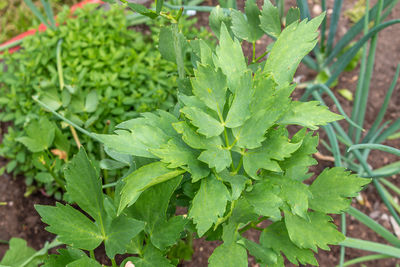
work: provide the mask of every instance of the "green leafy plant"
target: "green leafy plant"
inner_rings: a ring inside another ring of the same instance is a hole
[[[96,5],[90,5],[84,9],[75,11],[75,19],[70,19],[68,8],[58,15],[59,27],[25,39],[21,51],[10,55],[6,53],[2,57],[7,67],[0,75],[3,93],[0,99],[0,121],[12,121],[14,125],[9,127],[0,149],[0,154],[10,160],[6,168],[7,172],[25,175],[28,186],[27,194],[41,187],[45,187],[46,194],[55,196],[60,200],[64,182],[62,176],[62,169],[80,145],[84,144],[92,160],[99,161],[106,158],[106,152],[85,135],[79,136],[73,127],[63,123],[50,123],[51,116],[34,103],[31,95],[38,95],[39,99],[80,126],[92,132],[108,133],[116,124],[128,119],[136,117],[142,112],[173,107],[176,101],[176,83],[174,63],[164,60],[152,46],[152,42],[158,42],[158,26],[162,21],[148,22],[152,32],[148,36],[127,28],[138,21],[126,17],[120,8],[114,7],[108,11],[96,9]],[[182,31],[191,38],[196,35],[207,39],[208,32],[193,28],[194,20],[182,20]],[[113,177],[115,167],[109,159],[95,166],[104,168],[104,178]],[[184,57],[186,64],[190,66],[190,61]]]
[[[301,60],[315,46],[318,27],[324,15],[310,21],[294,22],[281,32],[263,67],[253,69],[246,62],[241,45],[237,38],[233,38],[225,24],[221,21],[219,31],[219,44],[215,49],[202,40],[187,42],[174,24],[166,29],[160,41],[160,50],[168,49],[178,64],[179,83],[178,104],[172,113],[160,110],[119,124],[115,134],[89,134],[114,152],[117,158],[129,157],[130,171],[115,184],[114,198],[104,194],[99,174],[82,148],[67,167],[65,173],[67,194],[86,214],[68,205],[58,204],[54,207],[37,205],[36,209],[48,225],[47,230],[57,235],[57,240],[71,247],[47,258],[44,266],[100,266],[94,259],[93,249],[104,243],[107,255],[116,267],[115,255],[129,253],[138,256],[124,258],[121,267],[129,260],[137,266],[174,266],[181,260],[172,257],[182,238],[205,237],[209,240],[222,240],[209,259],[209,266],[248,266],[247,251],[263,265],[284,266],[284,256],[294,264],[318,264],[313,255],[318,249],[329,249],[328,244],[340,244],[346,239],[336,228],[328,214],[340,213],[347,209],[352,199],[370,180],[357,177],[341,168],[327,169],[312,181],[306,180],[311,177],[308,167],[317,163],[312,157],[318,143],[318,137],[306,129],[316,130],[319,126],[343,118],[317,103],[292,101],[290,96],[295,87],[292,83],[294,72]],[[191,45],[195,64],[194,75],[189,78],[183,69],[182,52],[186,45]],[[261,231],[259,242],[251,241],[242,235],[251,228]],[[287,129],[290,124],[305,127],[291,136]],[[187,215],[175,215],[177,206],[186,207]],[[246,5],[255,11],[255,1],[248,1]],[[246,27],[243,32],[254,31],[254,27]],[[80,250],[90,251],[90,259]]]

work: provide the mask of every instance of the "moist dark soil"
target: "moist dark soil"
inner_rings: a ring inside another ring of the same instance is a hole
[[[39,193],[32,195],[28,198],[23,197],[26,189],[23,177],[14,178],[8,174],[4,174],[0,179],[0,202],[6,202],[6,205],[0,206],[0,240],[8,240],[12,237],[19,237],[27,240],[28,245],[36,249],[40,249],[46,241],[51,241],[55,236],[44,230],[45,225],[41,222],[40,218],[34,209],[34,204],[42,204],[53,205],[55,201]],[[378,113],[394,75],[396,67],[400,62],[400,25],[396,24],[380,32],[379,36],[373,77],[371,83],[370,95],[364,128],[369,129]],[[373,186],[369,186],[361,195],[364,200],[363,205],[354,199],[353,206],[370,216],[390,231],[394,233],[394,227],[391,221],[390,214]],[[192,261],[183,263],[182,266],[199,267],[207,266],[208,257],[220,243],[206,241],[202,239],[194,240],[194,253]],[[342,73],[337,86],[333,89],[347,114],[351,114],[352,103],[337,93],[337,89],[347,88],[354,93],[357,86],[359,67],[351,72]],[[378,242],[385,244],[387,243],[374,232],[347,214],[347,236],[356,238]],[[330,251],[319,251],[317,258],[320,266],[327,267],[336,266],[339,262],[339,247],[333,246]],[[370,156],[368,163],[375,169],[399,160],[399,158],[385,152],[373,151]],[[400,84],[399,82],[391,99],[385,120],[394,120],[400,117],[400,95],[399,90]],[[385,267],[392,267],[400,264],[400,260],[386,259],[352,266]],[[295,77],[302,77],[301,83],[311,79],[317,74],[301,65]],[[338,37],[344,35],[351,24],[343,15],[338,24]],[[354,249],[346,249],[346,260],[371,254],[367,252]],[[317,159],[319,163],[317,167],[313,167],[312,171],[318,174],[325,168],[334,166],[332,162]],[[386,20],[400,18],[400,4],[398,4]],[[271,40],[264,38],[257,43],[257,49],[260,53]],[[319,11],[319,1],[307,1],[312,5],[311,11],[315,16]],[[207,14],[198,14],[199,25],[204,26],[208,24]],[[245,234],[249,238],[257,242],[259,235],[258,231],[249,231]],[[343,3],[342,11],[352,7],[356,1],[348,0]],[[400,149],[400,139],[384,143]],[[324,99],[332,110],[337,112],[337,108],[330,99],[325,97]],[[391,177],[391,181],[400,187],[400,175]],[[8,248],[8,245],[0,244],[0,259]],[[333,5],[333,0],[327,0],[328,16]],[[334,223],[340,227],[340,216],[334,216]],[[104,252],[100,250],[95,254],[99,258],[104,259]],[[295,0],[287,0],[287,6],[295,6]],[[251,257],[248,266],[258,266]],[[215,0],[208,0],[204,3],[208,5],[216,4]],[[330,155],[321,145],[320,152],[326,155]],[[245,49],[246,55],[251,51],[250,47]],[[5,165],[5,160],[0,160],[0,166]],[[303,92],[299,91],[294,96],[299,96]],[[346,130],[346,122],[341,122],[341,123]],[[321,130],[320,137],[325,138],[324,134]],[[243,9],[243,1],[238,7]],[[294,266],[288,262],[286,266]]]

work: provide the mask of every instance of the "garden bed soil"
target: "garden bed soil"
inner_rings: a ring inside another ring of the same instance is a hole
[[[45,225],[41,222],[40,218],[34,209],[34,204],[42,204],[53,205],[56,201],[43,195],[39,192],[32,195],[28,198],[24,197],[25,187],[24,181],[21,176],[14,179],[10,174],[4,174],[1,178],[0,191],[0,202],[6,202],[6,205],[0,206],[0,240],[8,240],[12,237],[20,237],[26,239],[29,245],[36,249],[40,249],[45,241],[50,241],[55,237],[44,230]],[[396,24],[384,30],[379,34],[379,38],[370,95],[364,128],[368,129],[372,124],[380,108],[387,90],[392,80],[397,65],[400,61],[400,25]],[[362,205],[356,201],[352,201],[354,206],[372,217],[392,232],[394,231],[387,210],[373,186],[369,186],[362,194],[366,204]],[[194,254],[191,262],[184,262],[182,266],[198,267],[207,266],[207,261],[213,250],[220,242],[210,242],[200,239],[194,241]],[[347,232],[350,237],[385,243],[385,241],[368,228],[347,215]],[[336,266],[339,262],[339,247],[332,247],[331,251],[319,251],[317,258],[320,266],[327,267]],[[375,168],[377,168],[398,160],[399,158],[384,152],[375,151],[371,153],[369,164]],[[337,88],[346,88],[354,93],[358,78],[359,68],[340,76]],[[398,84],[391,100],[385,120],[393,120],[400,117],[400,94],[399,90],[400,84]],[[353,266],[390,267],[395,266],[400,260],[387,259],[376,261],[368,262],[363,265],[355,265]],[[352,249],[346,249],[346,260],[369,254],[368,252]],[[316,76],[302,65],[295,76],[302,76],[304,81]],[[335,92],[346,113],[350,115],[352,103]],[[333,167],[332,162],[318,160],[320,165],[312,170],[318,175],[325,167]],[[346,18],[341,17],[338,32],[342,36],[350,25]],[[398,4],[388,19],[400,18],[400,5]],[[246,236],[253,240],[257,240],[259,234],[255,231],[247,231]],[[204,26],[208,24],[207,15],[200,15],[199,24]],[[385,143],[396,148],[400,148],[400,139]],[[0,244],[0,259],[8,248],[8,245]],[[264,38],[257,46],[261,50],[270,41]],[[351,7],[355,1],[343,2],[343,10]],[[400,187],[400,176],[396,175],[391,181]],[[337,111],[336,107],[329,98],[324,99],[332,109]],[[335,223],[339,226],[340,216],[334,216]],[[254,259],[250,259],[249,266],[256,266]],[[324,154],[329,154],[321,146],[320,151]],[[333,0],[329,0],[328,8],[332,7]],[[5,161],[1,160],[0,165],[4,165]],[[288,1],[294,6],[294,0]],[[325,138],[322,131],[321,138]],[[311,10],[317,11],[318,7]],[[101,259],[104,255],[98,255]],[[4,124],[1,129],[5,130]],[[347,123],[342,123],[344,127]],[[289,262],[287,266],[292,266]]]

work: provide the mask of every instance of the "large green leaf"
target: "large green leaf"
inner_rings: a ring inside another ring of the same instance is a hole
[[[202,152],[198,158],[200,160],[206,163],[207,163],[210,168],[215,168],[216,172],[220,172],[226,168],[231,164],[232,160],[230,151],[222,147],[214,147],[216,148],[209,149]]]
[[[231,28],[234,33],[236,37],[243,39],[249,42],[254,42],[261,38],[264,32],[260,28],[260,11],[255,1],[253,0],[247,0],[245,4],[245,12],[246,16],[238,10],[231,10],[232,24],[232,28]]]
[[[220,266],[229,267],[247,267],[248,265],[247,254],[246,249],[242,246],[234,242],[228,245],[223,244],[216,248],[213,252],[209,259],[209,267],[222,267]]]
[[[195,196],[192,202],[189,212],[189,218],[193,219],[197,229],[198,235],[201,236],[217,221],[219,217],[222,217],[225,211],[227,202],[229,198],[229,192],[226,187],[221,181],[217,180],[215,176],[211,174],[211,176],[201,180],[201,185],[199,190]]]
[[[237,84],[239,79],[244,72],[247,68],[246,62],[242,50],[240,43],[237,39],[233,40],[232,39],[225,25],[223,22],[221,26],[220,43],[216,50],[216,57],[214,57],[214,64],[222,69],[222,72],[227,76],[228,86],[230,90]]]
[[[343,119],[343,116],[330,112],[326,106],[320,105],[319,101],[302,102],[294,101],[291,104],[289,109],[285,115],[280,119],[279,124],[282,125],[300,125],[308,128],[312,130],[317,130],[319,125],[326,125],[327,123],[342,119]]]
[[[4,256],[0,262],[0,266],[9,267],[19,267],[35,254],[36,250],[28,246],[26,241],[20,238],[11,238],[9,242],[9,248],[4,255]],[[22,265],[28,267],[36,267],[41,263],[41,259],[31,260],[28,264]]]
[[[35,120],[31,121],[26,128],[26,132],[27,136],[16,138],[16,141],[23,143],[31,152],[40,152],[45,150],[49,148],[54,140],[55,134],[55,127],[46,117],[42,117],[39,121]]]
[[[240,240],[242,241],[247,249],[251,255],[255,257],[259,263],[260,263],[267,266],[275,266],[273,265],[277,263],[277,256],[275,252],[271,249],[264,247],[261,246],[261,245],[254,242],[245,238],[244,238]]]
[[[188,119],[190,119],[192,124],[198,128],[197,132],[207,137],[207,138],[215,136],[219,136],[224,130],[224,128],[223,124],[212,116],[208,114],[200,109],[195,107],[190,107],[186,106],[180,110]]]
[[[355,197],[364,185],[368,184],[371,180],[358,177],[350,172],[346,172],[344,168],[340,168],[327,169],[324,170],[311,185],[309,188],[313,196],[310,200],[310,208],[316,211],[327,213],[340,213],[347,209],[351,203],[351,197]]]
[[[317,212],[309,212],[308,216],[310,220],[306,220],[300,217],[289,212],[285,212],[285,222],[286,226],[290,239],[294,243],[301,248],[311,249],[317,252],[317,246],[325,250],[329,250],[328,244],[336,245],[337,244],[346,238],[337,230],[335,225],[331,222],[332,218],[325,214]]]
[[[135,236],[143,230],[145,226],[145,222],[139,221],[128,217],[123,215],[121,215],[113,220],[109,228],[106,233],[105,243],[104,241],[106,253],[109,258],[112,259],[114,258],[116,254],[122,254],[126,253],[126,247]]]
[[[278,266],[284,266],[282,257],[281,252],[283,253],[290,262],[296,265],[300,263],[304,265],[307,264],[318,265],[318,263],[314,257],[313,252],[309,249],[303,249],[298,247],[290,240],[285,224],[281,221],[273,223],[269,226],[261,233],[260,240],[260,244],[264,247],[273,249],[278,255],[278,262],[283,263]]]
[[[73,247],[88,250],[92,250],[98,247],[104,238],[98,226],[88,218],[80,212],[68,205],[63,205],[57,202],[56,207],[39,205],[35,205],[35,208],[40,215],[43,222],[49,225],[46,230],[59,236],[58,240]]]
[[[264,3],[262,11],[260,17],[261,29],[267,34],[273,38],[278,38],[281,32],[281,25],[278,8],[271,4],[270,0],[265,0]]]
[[[294,86],[290,86],[283,88],[277,88],[275,83],[272,77],[267,77],[262,75],[261,73],[258,79],[256,74],[256,79],[254,83],[254,93],[250,105],[251,117],[244,122],[243,126],[239,127],[233,129],[233,133],[237,141],[237,146],[242,148],[253,149],[261,146],[262,141],[266,139],[265,135],[266,131],[275,124],[278,119],[284,114],[289,106],[290,101],[289,96],[294,89]]]
[[[250,117],[250,103],[253,91],[252,80],[252,74],[250,70],[246,70],[240,77],[240,73],[234,76],[239,78],[237,78],[236,83],[231,85],[230,90],[234,93],[234,97],[226,118],[225,123],[227,127],[231,128],[235,128],[243,125],[244,121]]]
[[[162,219],[158,220],[153,227],[149,232],[151,241],[153,245],[162,251],[171,246],[174,245],[181,236],[181,234],[184,230],[188,220],[182,216],[174,216],[168,220]]]
[[[246,151],[243,157],[243,162],[244,168],[247,174],[255,179],[257,176],[257,171],[262,168],[263,169],[278,172],[282,171],[277,161],[280,161],[288,157],[294,152],[301,146],[301,142],[297,143],[291,143],[285,135],[286,129],[280,129],[276,130],[272,130],[268,133],[267,138],[263,143],[263,147],[255,149]]]
[[[221,26],[223,23],[231,33],[230,27],[231,29],[232,20],[231,16],[227,14],[224,11],[220,6],[216,6],[211,12],[209,18],[209,25],[212,30],[217,38],[220,38]],[[233,33],[230,35],[233,36]]]
[[[182,134],[182,137],[183,141],[191,147],[197,149],[207,149],[221,147],[223,143],[220,137],[217,137],[205,138],[205,136],[198,134],[190,125],[183,121],[182,122],[176,123],[173,124],[174,127],[179,134]]]
[[[278,196],[280,192],[280,188],[271,184],[267,181],[255,183],[252,190],[248,193],[245,194],[245,199],[249,202],[251,206],[253,206],[255,212],[259,215],[265,216],[269,217],[274,220],[279,220],[281,217],[281,213],[280,208],[283,204],[283,200]]]
[[[75,202],[96,221],[103,225],[105,217],[105,212],[103,204],[104,200],[102,192],[102,183],[93,166],[89,160],[84,149],[80,149],[77,155],[67,165],[64,172],[67,185],[67,190],[68,194],[72,199]]]
[[[169,169],[165,163],[159,162],[155,162],[144,166],[140,168],[133,172],[123,179],[125,184],[121,191],[121,198],[118,209],[118,214],[120,214],[125,207],[133,204],[137,200],[140,195],[145,189],[157,184],[164,182],[176,177],[186,171],[175,169]]]
[[[317,30],[325,16],[325,12],[309,22],[305,19],[299,23],[295,22],[286,27],[279,36],[272,49],[264,67],[264,72],[272,74],[278,84],[282,85],[287,83],[291,83],[295,72],[299,64],[305,55],[306,55],[313,49],[317,42],[317,37],[318,35]]]
[[[95,267],[101,267],[103,266],[96,261],[96,260],[89,258],[86,257],[72,262],[65,266],[68,267],[88,267],[86,266]]]
[[[169,164],[167,168],[175,168],[180,167],[190,172],[193,178],[194,182],[198,180],[207,176],[210,172],[206,165],[197,159],[199,153],[193,149],[189,147],[181,140],[175,138],[170,140],[169,140],[167,144],[163,145],[158,149],[150,150],[153,154],[160,158],[162,162]]]
[[[193,94],[197,96],[208,107],[216,112],[221,119],[225,104],[226,93],[227,87],[226,78],[221,69],[215,70],[212,66],[200,64],[199,63],[197,69],[194,70],[195,78],[192,78]]]

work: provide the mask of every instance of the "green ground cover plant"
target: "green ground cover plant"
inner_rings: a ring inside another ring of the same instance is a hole
[[[180,11],[177,15],[162,11],[162,1],[154,11],[135,4],[126,4],[131,8],[150,17],[165,17],[172,25],[161,29],[159,47],[161,54],[176,61],[178,68],[178,103],[172,111],[145,112],[138,118],[121,122],[114,134],[99,134],[88,132],[40,100],[36,101],[60,118],[101,143],[111,151],[116,161],[129,162],[130,170],[115,183],[104,185],[98,172],[83,148],[68,164],[65,173],[67,194],[86,214],[71,206],[59,203],[55,206],[35,206],[50,232],[57,234],[57,239],[46,247],[53,247],[60,242],[69,246],[50,256],[27,249],[23,241],[14,238],[8,255],[13,255],[18,248],[25,248],[30,259],[45,261],[45,266],[101,266],[95,259],[93,250],[103,243],[113,266],[117,266],[115,254],[137,254],[125,258],[120,267],[130,260],[137,266],[176,266],[184,257],[182,253],[182,239],[190,243],[191,238],[204,237],[208,240],[222,240],[223,244],[215,249],[209,260],[209,266],[248,266],[247,251],[263,266],[284,266],[285,258],[292,263],[318,265],[314,255],[318,248],[327,250],[331,244],[339,244],[347,240],[336,228],[328,214],[338,214],[348,209],[352,199],[370,180],[356,176],[342,168],[325,169],[316,179],[310,180],[309,166],[317,163],[312,157],[318,144],[318,136],[313,133],[318,127],[343,118],[316,102],[294,102],[290,96],[296,86],[292,81],[296,69],[302,59],[316,44],[318,28],[325,14],[310,21],[295,18],[279,35],[264,64],[257,64],[260,59],[253,58],[250,65],[243,54],[241,43],[235,35],[239,32],[242,39],[258,38],[271,28],[268,11],[272,5],[266,0],[262,12],[253,0],[248,0],[245,10],[248,19],[241,13],[236,13],[237,19],[231,28],[223,16],[210,18],[211,24],[219,40],[217,47],[199,39],[187,42],[178,27]],[[183,56],[188,46],[192,49],[193,75],[185,67]],[[250,229],[260,230],[261,236],[257,242],[247,239],[243,234]],[[113,197],[103,193],[104,187],[116,189]],[[287,129],[292,124],[302,128],[291,135]],[[185,215],[176,215],[177,205],[187,210]],[[1,264],[6,265],[10,256],[6,255]],[[270,221],[267,225],[259,226],[262,221]]]
[[[160,20],[148,22],[152,33],[147,35],[127,28],[132,24],[121,9],[115,6],[108,11],[97,9],[97,5],[90,5],[83,9],[75,11],[76,18],[70,20],[68,8],[58,15],[59,28],[49,28],[46,32],[26,38],[22,45],[22,50],[17,53],[2,55],[6,68],[0,72],[1,85],[3,94],[0,100],[0,121],[14,123],[9,128],[0,147],[0,154],[10,160],[4,170],[18,174],[24,174],[28,188],[27,195],[38,188],[45,187],[46,194],[55,196],[59,200],[65,184],[62,173],[63,166],[83,143],[98,168],[102,166],[105,178],[113,176],[114,160],[104,160],[101,165],[97,162],[105,158],[105,151],[85,135],[78,135],[73,127],[51,120],[51,116],[34,103],[31,96],[38,95],[39,99],[71,120],[78,125],[92,132],[107,133],[117,124],[125,120],[136,117],[142,112],[173,107],[176,101],[176,69],[175,64],[164,59],[153,47],[153,43],[158,41],[158,35]],[[192,27],[196,20],[185,20],[180,27],[188,37],[199,36],[207,37],[208,32]],[[185,62],[190,65],[190,61],[184,58]]]

